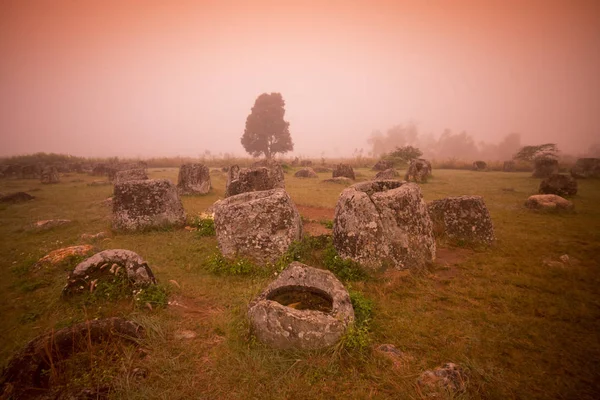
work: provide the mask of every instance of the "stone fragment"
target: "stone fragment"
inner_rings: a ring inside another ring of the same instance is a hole
[[[339,280],[329,271],[314,268],[298,262],[293,262],[256,298],[249,304],[248,315],[253,332],[260,341],[278,349],[317,349],[327,347],[335,344],[354,320],[354,312],[348,292]],[[300,307],[299,303],[305,302],[309,303],[313,297],[320,301],[327,303],[327,308],[321,311],[312,307]],[[297,302],[285,304],[299,299],[304,299]]]
[[[396,179],[400,175],[395,169],[391,168],[379,172],[375,175],[375,179],[378,180],[392,179]]]
[[[211,181],[209,168],[202,164],[183,164],[180,168],[178,176],[178,180],[177,187],[180,194],[207,194],[211,188]]]
[[[60,179],[58,171],[56,167],[52,166],[47,166],[42,169],[41,176],[41,183],[46,184],[52,184],[59,183]]]
[[[185,213],[176,188],[169,180],[162,179],[142,180],[117,183],[114,188],[113,207],[113,228],[117,230],[133,231],[171,226],[183,226],[185,222]]]
[[[503,166],[503,171],[506,172],[514,172],[516,169],[516,164],[514,161],[510,160],[508,161],[504,161]]]
[[[596,178],[600,177],[600,158],[579,158],[576,162],[570,171],[571,175],[575,178]]]
[[[565,196],[566,195],[571,196],[576,194],[578,190],[578,185],[576,180],[572,177],[568,175],[564,174],[552,174],[545,178],[540,182],[539,189],[539,194],[553,194],[561,196]]]
[[[125,182],[137,180],[144,180],[148,179],[145,169],[137,168],[139,169],[130,169],[118,171],[115,173],[114,182],[115,184]]]
[[[393,162],[386,160],[380,160],[373,166],[372,170],[379,171],[384,171],[388,169],[392,169],[394,167]]]
[[[53,396],[49,397],[45,396],[49,391],[41,376],[43,370],[49,371],[56,366],[51,363],[64,360],[76,353],[90,351],[89,345],[110,340],[122,340],[137,344],[144,336],[144,329],[136,322],[114,317],[112,318],[91,320],[58,330],[52,330],[41,335],[32,340],[20,351],[11,358],[0,376],[0,398],[6,399],[57,398]]]
[[[31,200],[33,200],[35,197],[25,192],[15,192],[17,193],[13,193],[6,195],[0,195],[0,202],[3,203],[22,203]]]
[[[430,397],[436,397],[440,395],[451,393],[455,394],[465,391],[468,380],[466,372],[459,366],[453,363],[447,363],[442,366],[434,369],[423,372],[418,379],[417,384],[425,396]]]
[[[94,241],[103,239],[107,237],[107,233],[105,232],[100,232],[96,234],[89,234],[85,233],[80,236],[80,239],[86,241]]]
[[[551,194],[544,194],[542,195],[534,195],[529,197],[525,203],[526,207],[531,209],[546,210],[571,210],[575,207],[572,202],[561,197],[557,195]]]
[[[429,177],[432,173],[432,168],[431,164],[428,160],[424,159],[414,159],[411,160],[407,171],[404,178],[407,181],[413,180],[416,182],[426,182]]]
[[[538,178],[545,178],[549,176],[554,174],[558,174],[559,172],[558,160],[553,157],[544,156],[546,157],[539,157],[534,160],[534,170],[532,176]]]
[[[378,180],[356,184],[342,191],[336,206],[334,219],[333,242],[337,251],[342,258],[349,258],[370,269],[389,268],[419,270],[434,261],[436,248],[430,216],[418,185],[396,180]]]
[[[307,168],[303,168],[297,171],[294,175],[295,177],[306,178],[318,178],[317,174],[312,168],[308,167]]]
[[[495,239],[493,227],[489,212],[482,197],[480,196],[460,196],[458,197],[450,197],[433,201],[428,204],[428,208],[433,224],[433,229],[436,236],[448,238],[452,240],[463,241],[469,243],[475,243],[492,244]]]
[[[487,169],[487,163],[484,161],[477,161],[473,162],[473,170],[478,171],[483,171]]]
[[[257,262],[273,262],[282,255],[293,241],[300,240],[302,233],[302,222],[299,212],[289,196],[284,189],[273,189],[267,191],[249,192],[236,195],[215,203],[213,207],[215,231],[220,250],[225,257],[232,258],[238,256],[245,257]]]
[[[52,220],[44,220],[38,221],[34,223],[34,228],[41,230],[51,229],[52,228],[64,225],[71,223],[71,220],[63,219],[56,219]]]
[[[95,285],[98,279],[104,279],[122,274],[129,282],[133,287],[143,287],[151,284],[155,284],[156,280],[152,271],[146,262],[137,254],[131,251],[122,249],[111,249],[97,253],[78,264],[75,268],[69,275],[66,285],[63,290],[63,294],[67,294],[80,293],[84,291],[90,291],[90,285]]]
[[[259,166],[251,168],[240,168],[236,165],[230,167],[228,173],[228,177],[226,185],[225,197],[233,196],[238,194],[255,191],[262,191],[285,187],[284,174],[280,164],[274,162],[266,163],[262,163],[269,166]]]
[[[87,256],[95,251],[94,247],[90,245],[79,245],[77,246],[72,246],[55,250],[49,253],[40,259],[38,261],[36,265],[41,266],[45,265],[50,266],[55,266],[60,264],[64,262],[69,259],[72,259],[76,257],[82,257]]]
[[[353,169],[350,165],[346,164],[338,164],[335,168],[332,173],[332,177],[334,178],[339,177],[345,177],[349,179],[354,180],[356,179],[355,174]]]

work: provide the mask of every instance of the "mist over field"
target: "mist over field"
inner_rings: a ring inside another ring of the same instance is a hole
[[[281,92],[295,150],[287,155],[311,157],[339,157],[359,154],[377,156],[405,143],[420,147],[426,157],[507,159],[522,145],[553,142],[565,153],[587,154],[600,137],[600,3],[596,1],[489,1],[467,0],[445,1],[214,1],[42,1],[10,0],[0,2],[0,156],[40,152],[55,152],[95,157],[197,156],[204,153],[245,155],[240,140],[249,111],[260,93]]]

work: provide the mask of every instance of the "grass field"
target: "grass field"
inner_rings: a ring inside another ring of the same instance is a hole
[[[438,261],[427,273],[416,275],[395,270],[345,284],[373,305],[372,315],[357,345],[349,342],[328,350],[305,352],[272,350],[257,342],[250,332],[245,316],[247,305],[273,278],[256,272],[243,275],[216,274],[210,270],[217,244],[214,237],[202,237],[185,229],[126,234],[110,232],[111,209],[101,202],[112,194],[112,186],[87,186],[95,177],[79,174],[64,175],[60,184],[45,186],[34,180],[1,180],[0,193],[27,191],[37,198],[24,204],[0,204],[0,316],[0,365],[4,366],[15,352],[38,334],[92,318],[122,316],[138,321],[148,332],[138,349],[122,345],[92,348],[83,360],[75,359],[53,380],[64,388],[111,386],[110,398],[155,399],[305,399],[332,398],[417,399],[423,397],[415,383],[421,373],[449,361],[459,364],[469,373],[465,392],[447,396],[468,399],[596,399],[600,394],[600,180],[579,180],[579,193],[573,197],[575,212],[565,214],[532,212],[522,206],[527,196],[537,193],[538,180],[525,173],[514,173],[435,170],[433,179],[421,186],[426,201],[454,195],[475,194],[483,196],[492,216],[497,240],[492,248],[438,247]],[[172,305],[160,308],[160,298],[151,309],[128,298],[114,300],[82,295],[69,300],[59,297],[68,272],[76,263],[40,270],[33,267],[37,260],[52,250],[81,243],[80,234],[108,231],[109,237],[94,244],[100,249],[121,248],[137,252],[149,263]],[[286,175],[286,189],[307,220],[331,220],[336,201],[344,186],[319,182],[331,174],[319,174],[319,179],[293,178],[293,172]],[[190,220],[224,195],[225,173],[212,174],[213,191],[208,195],[182,198]],[[71,224],[40,232],[30,228],[36,220],[70,218]],[[374,350],[376,344],[393,343],[404,355],[395,361]],[[149,169],[150,178],[166,177],[176,182],[177,168]],[[572,264],[547,263],[567,253]],[[375,176],[369,169],[359,169],[360,181]],[[182,331],[195,337],[182,338]]]

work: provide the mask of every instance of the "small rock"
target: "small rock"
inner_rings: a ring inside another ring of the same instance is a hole
[[[107,236],[106,232],[100,232],[96,234],[89,234],[85,233],[80,236],[80,239],[86,241],[94,241],[106,238]]]
[[[566,265],[570,265],[570,259],[568,255],[566,254],[563,255],[559,257],[560,261]]]
[[[57,219],[53,220],[44,220],[38,221],[34,223],[34,228],[41,230],[49,229],[71,223],[71,220],[63,219]]]
[[[456,393],[465,391],[468,379],[465,372],[461,367],[453,363],[447,363],[442,366],[434,369],[423,372],[419,378],[417,384],[424,394],[430,397],[434,397],[448,391]]]
[[[534,195],[529,197],[525,203],[526,207],[531,209],[554,210],[552,209],[561,210],[572,210],[574,207],[572,202],[561,197],[557,195],[551,194],[542,194],[540,195]]]
[[[35,197],[28,194],[29,193],[21,192],[11,193],[13,194],[4,195],[0,195],[0,202],[3,203],[20,203],[28,201],[34,199]]]
[[[318,178],[317,174],[312,168],[308,167],[307,168],[303,168],[297,171],[294,175],[295,177],[304,178]]]
[[[53,251],[49,253],[38,261],[36,265],[50,265],[55,266],[63,262],[69,258],[78,257],[82,257],[87,255],[95,251],[94,247],[90,245],[82,245],[78,246],[73,246],[65,248],[58,249]]]
[[[185,340],[194,339],[197,335],[194,331],[188,330],[179,330],[174,333],[174,338],[180,340]]]

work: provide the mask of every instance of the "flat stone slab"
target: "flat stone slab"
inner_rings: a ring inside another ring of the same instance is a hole
[[[293,262],[256,298],[249,304],[248,317],[254,333],[260,341],[274,348],[283,349],[295,348],[300,349],[317,349],[334,345],[345,332],[349,325],[354,322],[354,312],[349,294],[340,281],[329,271],[314,268],[298,262]],[[274,300],[275,296],[291,291],[305,291],[326,298],[331,304],[330,311],[326,312],[310,309],[303,309],[293,308],[294,304],[284,305]]]

